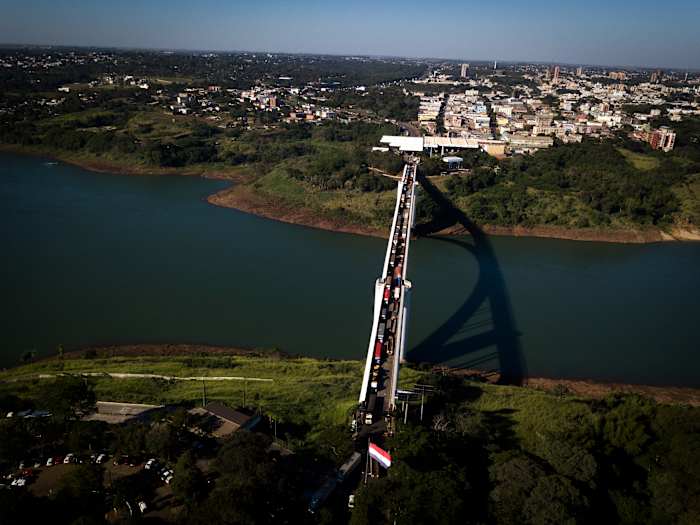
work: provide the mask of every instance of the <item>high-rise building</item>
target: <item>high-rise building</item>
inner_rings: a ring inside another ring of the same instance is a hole
[[[497,62],[495,59],[494,64],[494,68],[493,66],[494,72],[497,68]]]
[[[653,83],[659,82],[661,79],[662,74],[661,70],[656,70],[651,73],[650,80]]]
[[[608,76],[612,79],[617,80],[626,80],[627,78],[627,74],[623,71],[611,71]]]
[[[557,83],[559,80],[560,68],[558,65],[554,67],[553,77],[552,79],[553,83]]]
[[[687,82],[688,80],[688,73],[686,70],[684,77],[684,82]]]
[[[576,75],[579,77],[583,76],[583,69],[580,65],[576,70]]]
[[[463,78],[467,78],[469,73],[469,68],[471,66],[467,63],[462,63],[461,66],[460,77]]]

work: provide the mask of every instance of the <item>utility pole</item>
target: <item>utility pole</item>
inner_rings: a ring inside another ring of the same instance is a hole
[[[420,416],[420,420],[422,423],[423,416],[424,398],[424,391],[422,391],[421,393],[421,397]]]

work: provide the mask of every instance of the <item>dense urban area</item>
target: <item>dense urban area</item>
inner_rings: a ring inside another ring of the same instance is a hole
[[[639,239],[696,238],[700,221],[700,153],[699,76],[684,71],[628,70],[581,66],[452,62],[409,59],[288,55],[97,51],[38,49],[4,49],[0,55],[0,141],[7,149],[50,155],[94,169],[140,173],[185,173],[236,180],[237,184],[211,198],[211,202],[293,222],[367,233],[385,232],[391,215],[393,181],[382,175],[396,175],[403,164],[399,152],[421,155],[421,172],[427,176],[445,175],[436,184],[477,224],[495,231],[547,231],[550,236],[570,236],[590,230],[602,240],[618,232],[634,232]],[[425,199],[419,209],[422,219],[431,219],[432,207]]]
[[[700,400],[617,391],[579,392],[562,383],[524,385],[501,370],[479,373],[422,363],[402,364],[399,384],[401,413],[382,445],[392,456],[380,471],[363,463],[368,443],[358,438],[356,415],[363,365],[359,360],[310,359],[271,349],[237,349],[189,345],[58,348],[45,359],[28,350],[16,367],[0,371],[0,523],[188,523],[416,524],[421,523],[572,524],[576,523],[693,524],[700,515]],[[43,156],[106,172],[200,176],[228,180],[232,185],[209,197],[209,202],[281,220],[342,231],[387,235],[396,204],[398,245],[405,247],[411,237],[408,202],[417,201],[417,232],[459,233],[448,214],[468,217],[470,231],[523,232],[535,235],[638,241],[700,239],[700,75],[695,72],[572,65],[475,62],[379,57],[7,47],[0,49],[0,150]],[[409,155],[421,184],[416,199],[396,192],[398,177]],[[388,273],[384,302],[388,306],[401,296],[403,259],[391,259],[399,270]]]

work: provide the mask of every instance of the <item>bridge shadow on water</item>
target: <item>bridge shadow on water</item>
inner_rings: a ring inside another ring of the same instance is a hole
[[[480,229],[437,188],[421,174],[416,178],[425,191],[425,198],[431,198],[438,210],[431,222],[417,226],[414,230],[417,235],[426,236],[457,224],[464,228],[464,233],[470,235],[471,239],[436,236],[432,238],[440,242],[450,243],[463,249],[477,260],[479,271],[478,281],[471,293],[454,313],[422,341],[407,352],[407,359],[414,362],[450,363],[461,368],[476,368],[500,374],[500,383],[521,385],[526,377],[526,367],[510,301],[498,261],[487,235]]]

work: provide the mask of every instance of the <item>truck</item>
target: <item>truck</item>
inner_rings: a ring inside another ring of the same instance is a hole
[[[402,265],[403,264],[399,263],[394,270],[394,280],[395,286],[399,287],[401,283],[402,273]]]
[[[377,338],[379,342],[383,341],[385,332],[386,330],[386,324],[385,322],[381,322],[378,327],[377,334]]]
[[[371,425],[373,421],[373,415],[376,405],[376,397],[377,399],[376,393],[371,393],[368,398],[366,411],[365,414],[365,424]]]
[[[360,464],[362,459],[362,455],[358,452],[354,452],[342,466],[338,469],[338,473],[337,477],[339,482],[343,482]]]
[[[374,357],[375,362],[381,362],[382,354],[382,342],[379,340],[375,342]]]

